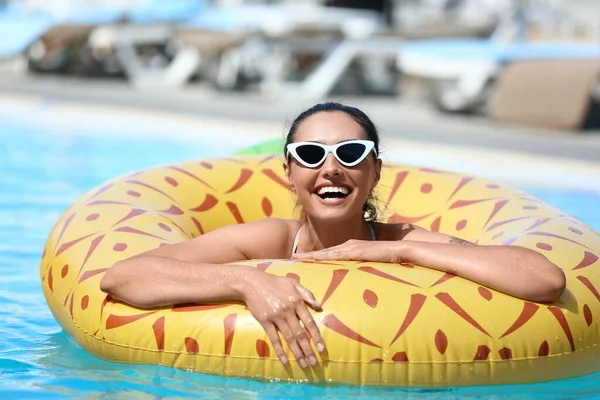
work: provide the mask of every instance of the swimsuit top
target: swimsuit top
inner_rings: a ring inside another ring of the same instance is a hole
[[[301,226],[296,235],[294,241],[292,251],[292,256],[297,250],[297,249],[299,242],[300,234],[302,230],[303,226]],[[375,241],[376,239],[375,231],[370,222],[367,222],[368,227],[370,232],[370,236],[372,241]]]

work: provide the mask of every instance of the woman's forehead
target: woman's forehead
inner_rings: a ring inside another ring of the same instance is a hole
[[[300,124],[295,136],[295,142],[306,141],[314,141],[328,144],[332,144],[351,139],[365,139],[364,129],[351,117],[345,113],[341,112],[320,112],[309,117]]]

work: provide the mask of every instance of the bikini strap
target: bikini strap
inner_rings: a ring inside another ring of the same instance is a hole
[[[293,241],[292,255],[296,253],[298,247],[300,236],[303,226],[301,226],[295,236],[294,243]],[[371,241],[376,241],[376,235],[373,227],[371,223],[369,222],[367,223],[370,233]]]
[[[300,236],[303,226],[301,226],[298,231],[296,235],[293,243],[292,254],[292,255],[296,253],[299,242]]]
[[[368,227],[370,231],[371,241],[376,241],[376,235],[373,227],[371,223],[369,222],[367,222]]]

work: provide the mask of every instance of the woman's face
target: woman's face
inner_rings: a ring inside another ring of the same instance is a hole
[[[362,218],[362,209],[369,195],[379,180],[381,168],[381,160],[375,158],[372,151],[364,160],[354,167],[346,167],[339,163],[333,154],[328,154],[326,160],[320,165],[314,168],[309,168],[301,165],[293,157],[289,156],[289,164],[284,165],[288,185],[297,195],[300,203],[308,218],[312,220],[340,220],[354,218]],[[330,145],[353,139],[368,140],[363,128],[348,115],[343,112],[320,112],[309,117],[303,121],[296,132],[294,142],[315,142]]]

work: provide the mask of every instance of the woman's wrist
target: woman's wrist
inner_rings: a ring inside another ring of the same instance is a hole
[[[251,294],[255,292],[254,286],[256,274],[264,272],[253,267],[245,266],[231,266],[236,269],[236,273],[230,285],[236,300],[245,301]]]

